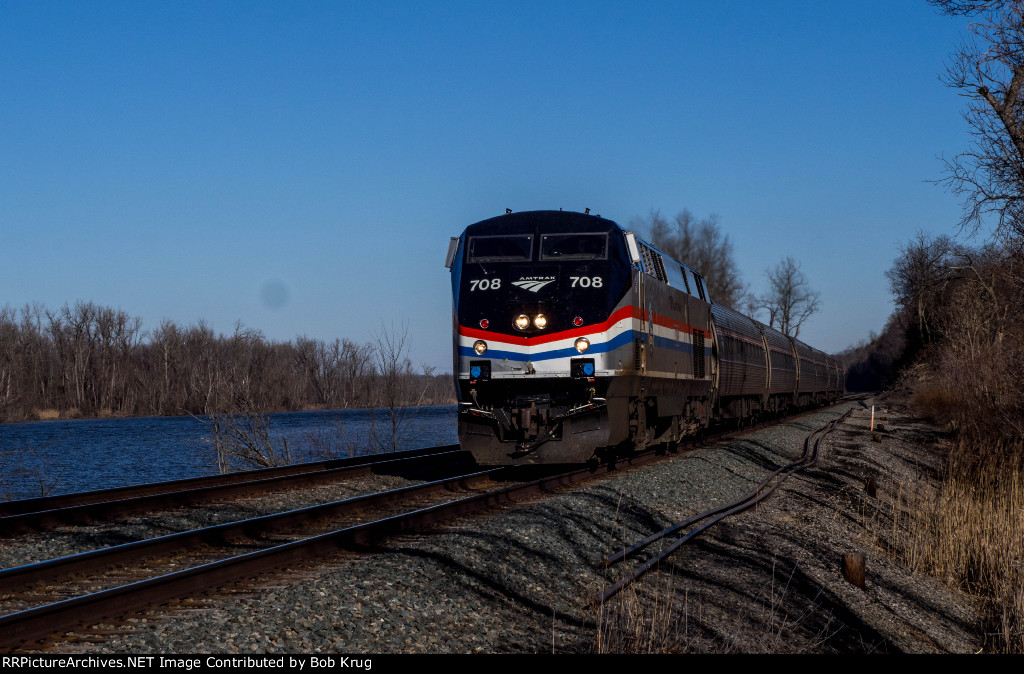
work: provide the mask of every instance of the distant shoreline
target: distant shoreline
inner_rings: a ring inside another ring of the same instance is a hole
[[[86,421],[128,419],[192,417],[205,417],[214,414],[276,414],[310,412],[388,410],[386,406],[333,407],[321,406],[311,406],[298,409],[275,409],[256,411],[218,411],[199,413],[184,412],[167,414],[147,414],[131,415],[107,414],[85,415],[76,410],[63,411],[51,409],[34,411],[35,418],[0,419],[0,424],[22,424],[46,422],[71,421]],[[429,402],[412,405],[400,405],[404,408],[445,406],[457,404],[457,399],[453,397],[448,402]]]

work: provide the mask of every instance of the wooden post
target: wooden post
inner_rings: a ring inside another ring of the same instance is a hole
[[[873,432],[874,430],[875,407],[873,404],[871,408],[871,412],[870,431]]]
[[[846,553],[843,558],[843,574],[846,581],[862,589],[865,585],[866,563],[866,554],[861,552]]]

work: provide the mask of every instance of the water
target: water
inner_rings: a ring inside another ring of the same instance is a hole
[[[204,437],[211,437],[211,428],[200,419],[185,416],[33,422],[0,425],[0,501],[210,475],[217,472],[214,451]],[[360,409],[278,413],[270,415],[271,438],[278,448],[286,438],[294,462],[323,458],[323,449],[333,450],[338,456],[366,453],[376,440],[388,444],[391,432],[389,411]],[[430,447],[457,443],[456,408],[452,406],[404,408],[399,449]]]

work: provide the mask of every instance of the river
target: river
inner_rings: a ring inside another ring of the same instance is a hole
[[[216,455],[211,442],[212,429],[207,418],[182,416],[48,421],[0,425],[0,500],[18,499],[201,476],[217,473]],[[326,453],[342,456],[363,454],[388,444],[392,427],[388,410],[356,409],[278,413],[269,415],[272,443],[280,449],[286,439],[294,462],[324,458]],[[452,405],[402,408],[399,449],[409,449],[457,443],[456,408]]]

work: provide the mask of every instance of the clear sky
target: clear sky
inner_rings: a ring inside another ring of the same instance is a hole
[[[408,321],[413,361],[451,371],[451,297],[444,256],[449,238],[473,222],[511,210],[585,209],[624,224],[654,208],[670,216],[686,207],[699,217],[717,212],[746,283],[763,292],[765,269],[792,254],[821,296],[822,310],[807,323],[800,338],[827,351],[838,351],[880,329],[893,307],[883,272],[915,232],[953,233],[961,208],[954,197],[928,181],[943,173],[939,157],[967,149],[962,99],[937,80],[965,22],[937,15],[923,0],[581,2],[360,2],[0,1],[0,306],[39,301],[52,309],[80,299],[120,308],[154,328],[165,318],[187,325],[203,318],[217,331],[230,332],[237,320],[279,341],[301,336],[366,341],[375,329]]]

